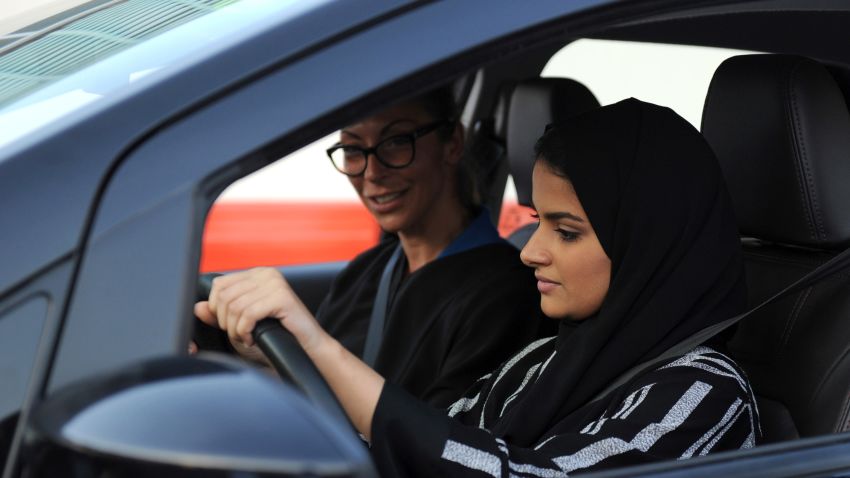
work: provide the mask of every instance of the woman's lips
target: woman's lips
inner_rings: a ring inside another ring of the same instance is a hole
[[[400,206],[402,202],[403,196],[406,192],[406,190],[389,193],[367,196],[369,202],[372,210],[377,213],[385,213],[390,212]]]
[[[555,290],[559,285],[558,283],[551,281],[541,277],[537,277],[538,281],[536,286],[541,294],[546,294],[551,292]]]

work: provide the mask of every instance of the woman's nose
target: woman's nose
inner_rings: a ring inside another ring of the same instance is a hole
[[[540,243],[539,235],[540,229],[538,227],[531,236],[520,252],[520,258],[524,264],[530,267],[534,267],[543,265],[547,265],[550,261],[550,255]]]
[[[373,152],[370,152],[366,158],[366,168],[364,172],[364,178],[371,181],[374,181],[379,179],[386,175],[388,169],[377,159],[377,155]]]

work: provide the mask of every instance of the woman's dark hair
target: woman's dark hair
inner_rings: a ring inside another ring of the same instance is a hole
[[[418,104],[431,116],[436,120],[446,119],[452,122],[452,126],[439,129],[437,133],[439,138],[444,142],[450,139],[459,120],[459,111],[452,85],[445,85],[425,92],[409,101]],[[464,155],[457,168],[457,179],[458,195],[463,206],[471,212],[476,210],[480,204],[480,195],[475,173],[469,154],[465,150]]]

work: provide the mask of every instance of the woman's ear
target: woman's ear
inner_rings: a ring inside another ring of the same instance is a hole
[[[446,153],[444,161],[452,165],[458,165],[464,156],[465,138],[465,130],[463,124],[458,120],[451,135],[446,142],[444,146]]]

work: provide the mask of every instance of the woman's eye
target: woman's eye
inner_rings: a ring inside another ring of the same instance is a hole
[[[362,155],[362,151],[359,147],[353,146],[344,146],[341,148],[346,158],[354,157]]]
[[[391,138],[386,141],[382,146],[386,149],[391,149],[406,148],[409,142],[408,142],[407,138],[401,137]]]
[[[573,242],[579,239],[580,233],[561,229],[554,230],[557,232],[562,240],[569,242]]]

